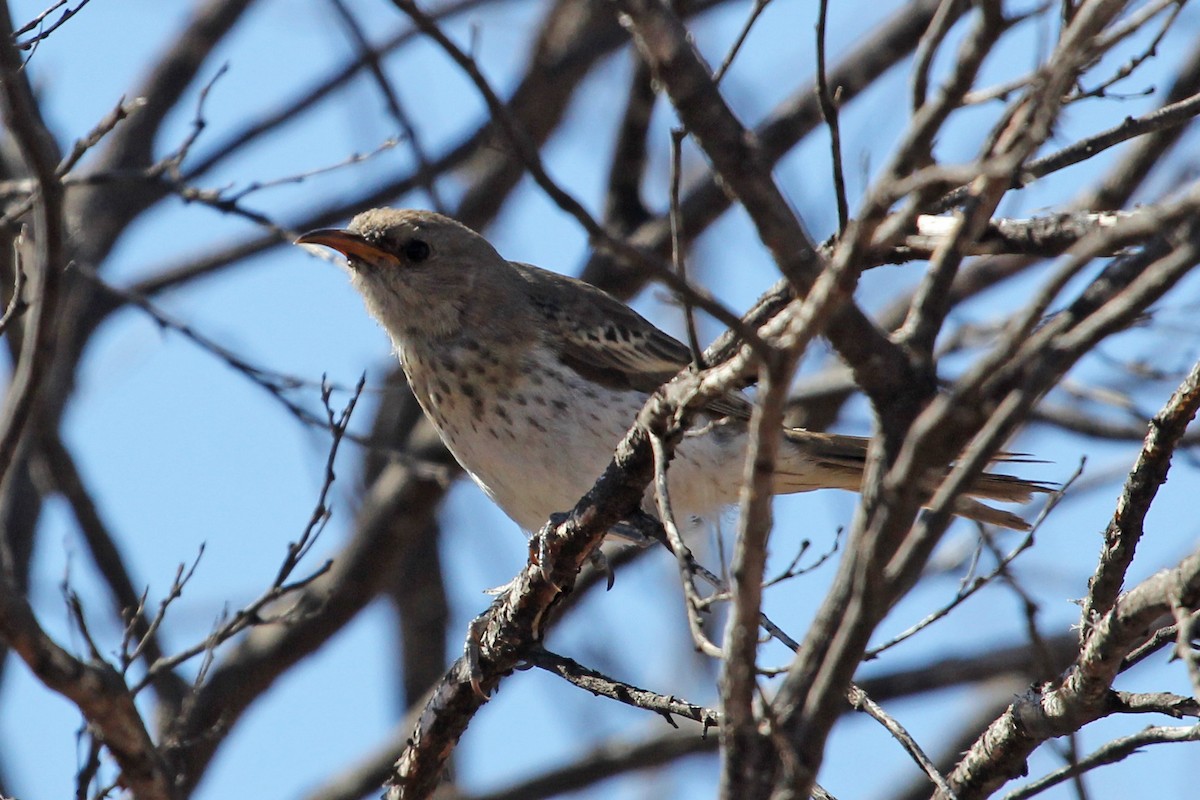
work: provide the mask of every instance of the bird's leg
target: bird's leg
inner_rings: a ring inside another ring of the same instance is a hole
[[[565,512],[556,512],[551,514],[547,523],[530,539],[530,562],[538,568],[542,578],[557,590],[562,590],[553,579],[550,570],[551,554],[549,548],[549,541],[548,532],[554,530],[568,518],[569,514]]]
[[[482,635],[487,623],[486,612],[477,616],[469,623],[467,636],[464,643],[464,657],[467,667],[470,685],[477,696],[484,700],[490,699],[488,694],[482,688],[483,673],[480,663]]]

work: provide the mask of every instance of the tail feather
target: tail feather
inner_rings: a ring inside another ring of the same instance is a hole
[[[969,494],[976,497],[1004,502],[1021,503],[1030,502],[1034,493],[1048,493],[1057,490],[1054,486],[1045,482],[1033,481],[1006,474],[994,473],[983,473],[975,479],[968,490]]]
[[[1027,531],[1032,527],[1028,522],[1016,514],[989,506],[967,497],[961,496],[954,500],[954,513],[961,517],[1018,531]]]
[[[789,429],[784,435],[796,446],[794,466],[789,470],[789,459],[782,457],[775,479],[775,491],[782,494],[808,491],[821,488],[836,488],[854,491],[860,491],[869,439],[861,437],[813,432],[801,429]],[[1028,530],[1029,524],[1016,514],[990,507],[970,498],[975,497],[1001,502],[1026,503],[1037,493],[1047,493],[1056,490],[1052,484],[999,473],[983,473],[966,489],[966,495],[955,500],[954,513],[965,518],[1016,530]],[[1001,453],[993,460],[1022,463],[1028,458],[1024,454]]]

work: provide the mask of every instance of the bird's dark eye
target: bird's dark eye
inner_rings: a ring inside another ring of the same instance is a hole
[[[419,263],[428,259],[431,254],[431,248],[425,241],[418,239],[412,239],[403,246],[403,254],[408,261],[415,263]]]

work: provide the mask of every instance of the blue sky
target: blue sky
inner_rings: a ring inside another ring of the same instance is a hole
[[[166,644],[181,648],[203,637],[223,608],[238,608],[271,580],[287,544],[303,530],[319,491],[329,439],[291,419],[262,389],[135,309],[106,322],[88,351],[66,423],[66,438],[136,574],[155,600],[168,587],[176,567],[206,548],[195,577],[170,616]],[[245,717],[219,755],[196,797],[298,797],[384,739],[397,714],[389,609],[377,604],[321,651],[289,674]],[[376,402],[374,388],[390,367],[388,344],[338,270],[296,248],[281,246],[235,270],[161,298],[162,308],[250,361],[313,382],[301,399],[315,410],[321,375],[344,387],[366,372],[369,386],[355,423],[366,426]],[[550,639],[550,647],[639,685],[714,704],[715,670],[690,651],[673,564],[660,555],[621,572],[611,593],[590,596]],[[461,745],[457,769],[467,790],[493,790],[529,772],[570,760],[608,737],[645,738],[665,731],[661,719],[593,698],[544,673],[515,674],[473,723]],[[131,88],[193,4],[96,0],[40,47],[29,68],[64,142],[83,134]],[[207,78],[229,65],[209,95],[198,153],[350,54],[326,3],[263,0],[201,74]],[[268,146],[253,148],[202,181],[209,188],[285,177],[376,148],[393,133],[369,82],[359,80]],[[20,798],[62,797],[73,789],[79,716],[67,702],[43,690],[18,663],[4,674],[0,759]],[[453,602],[452,647],[488,600],[481,590],[506,582],[525,561],[525,537],[474,486],[454,486],[443,513],[445,565]],[[1039,534],[1035,552],[1017,570],[1041,604],[1042,630],[1055,634],[1073,624],[1117,490],[1112,483],[1073,500]],[[796,81],[762,77],[811,73],[812,4],[779,0],[768,8],[724,85],[742,119],[757,120],[794,89]],[[610,141],[623,99],[628,59],[610,58],[587,80],[566,124],[544,151],[551,173],[594,211],[602,204],[607,152],[597,154],[595,140]],[[123,285],[254,230],[248,222],[172,200],[138,221],[105,266],[105,279]],[[104,619],[106,600],[64,506],[48,505],[37,548],[34,599],[44,625],[64,644],[80,649],[58,588],[65,578],[94,611],[95,634],[115,649],[120,635]],[[483,113],[477,93],[433,46],[419,42],[387,61],[430,149],[472,129]],[[505,256],[572,273],[586,257],[586,238],[528,181],[517,190],[487,235]],[[915,767],[875,723],[853,717],[835,731],[823,783],[840,798],[880,796],[915,778]],[[985,590],[940,626],[891,652],[879,671],[1024,638],[1022,613],[1010,592]],[[693,271],[735,308],[747,307],[777,276],[743,213],[734,210],[701,239]],[[907,121],[902,69],[846,109],[843,119],[851,206]],[[446,27],[472,50],[502,94],[520,75],[522,53],[546,4],[509,0]],[[1173,562],[1196,545],[1197,527],[1189,500],[1197,466],[1180,457],[1130,576],[1137,579]],[[1128,766],[1094,774],[1093,797],[1182,796],[1194,786],[1195,745],[1152,748]],[[822,553],[854,510],[852,495],[824,492],[779,501],[776,561],[786,563],[801,537]],[[820,240],[834,229],[824,137],[814,135],[780,164],[777,174],[812,234]],[[251,195],[246,205],[280,216],[347,192],[379,171],[404,171],[413,161],[403,145],[355,168]],[[1034,477],[1063,481],[1086,454],[1088,475],[1127,469],[1137,446],[1076,440],[1033,429],[1018,448],[1049,458]],[[622,779],[590,796],[704,796],[711,793],[713,762],[692,761],[681,771]],[[931,737],[978,702],[978,686],[888,706],[918,738]],[[1156,96],[1074,105],[1058,129],[1057,146],[1153,107]],[[1120,154],[1111,153],[1019,194],[1011,215],[1035,214],[1076,194]],[[340,455],[334,517],[310,563],[337,552],[352,521],[360,451],[348,445]],[[801,631],[833,573],[828,568],[771,592],[767,607]],[[1197,356],[1194,335],[1173,353],[1153,334],[1136,331],[1105,347],[1106,354],[1186,369]],[[879,634],[881,639],[905,628],[955,593],[957,576],[932,578],[898,606]],[[1164,86],[1179,56],[1195,39],[1197,16],[1190,8],[1134,84]],[[832,8],[829,52],[840,53],[887,13],[871,2]],[[741,3],[701,18],[693,27],[702,50],[716,63],[749,9]],[[865,278],[859,298],[874,309],[917,281],[917,268],[879,269]],[[983,86],[1033,62],[1040,33],[1032,25],[983,71]],[[976,151],[985,110],[957,116],[938,148],[945,158],[966,158]],[[666,200],[669,112],[659,108],[647,199],[657,208]],[[1125,687],[1187,692],[1185,675],[1161,657],[1123,679]],[[993,321],[1023,302],[1029,285],[986,295],[957,312],[964,320]],[[1158,320],[1195,335],[1195,280],[1170,297]],[[404,24],[388,2],[352,3],[380,38]],[[669,330],[680,331],[678,312],[651,288],[634,305]],[[1150,722],[1123,718],[1085,730],[1081,752]],[[193,106],[188,101],[170,123],[158,151],[168,151],[187,133]],[[1142,418],[1162,404],[1174,386],[1161,382],[1136,397]],[[849,406],[838,430],[868,433],[870,415],[862,404]],[[1178,161],[1149,185],[1160,188],[1195,163]],[[1041,750],[1029,764],[1034,776],[1060,763]],[[18,21],[41,11],[39,0],[12,4]],[[1104,363],[1083,365],[1073,376],[1081,381],[1103,376]],[[947,549],[972,540],[966,525],[951,534]],[[451,201],[461,190],[452,177],[439,187]],[[686,165],[696,175],[703,163],[693,151]],[[861,768],[867,752],[878,767]]]

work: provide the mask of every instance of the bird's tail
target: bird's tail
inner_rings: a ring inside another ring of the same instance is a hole
[[[784,435],[791,445],[781,452],[775,480],[775,491],[780,494],[802,492],[820,488],[835,488],[860,491],[869,439],[855,436],[812,432],[802,429],[788,429]],[[985,473],[978,476],[968,488],[954,503],[954,513],[963,517],[1016,530],[1027,530],[1030,526],[1025,520],[1013,513],[990,507],[973,498],[1013,503],[1026,503],[1037,493],[1047,493],[1056,490],[1052,485],[1004,474]],[[1025,459],[1018,454],[998,454],[996,461],[1021,461]]]

